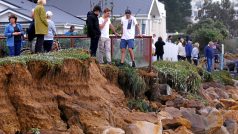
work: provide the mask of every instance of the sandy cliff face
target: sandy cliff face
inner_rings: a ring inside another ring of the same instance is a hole
[[[123,91],[116,86],[108,82],[99,68],[93,59],[85,61],[73,60],[65,60],[63,66],[59,67],[51,67],[43,62],[29,62],[25,65],[18,64],[1,66],[0,71],[0,130],[3,130],[7,134],[12,134],[18,132],[24,133],[28,131],[32,128],[40,128],[43,133],[63,133],[73,133],[77,134],[82,133],[102,133],[107,128],[111,126],[112,127],[126,128],[128,124],[129,124],[136,120],[147,120],[154,123],[158,122],[157,116],[142,114],[143,113],[135,114],[130,113],[126,107]]]

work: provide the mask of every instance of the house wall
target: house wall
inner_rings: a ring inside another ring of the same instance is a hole
[[[148,35],[151,35],[156,34],[156,38],[157,37],[161,36],[163,39],[164,41],[167,37],[166,26],[166,13],[164,4],[163,4],[159,2],[157,3],[159,4],[154,4],[150,13],[148,16],[147,23],[148,25],[147,29]]]
[[[151,21],[151,31],[150,35],[156,34],[157,37],[161,36],[163,39],[164,41],[167,37],[166,30],[166,23],[165,18],[164,18],[157,20],[153,19],[149,20]]]

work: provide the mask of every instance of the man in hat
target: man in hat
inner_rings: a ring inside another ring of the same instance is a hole
[[[121,19],[122,29],[122,34],[120,46],[121,50],[121,61],[120,65],[124,65],[124,62],[126,53],[126,49],[128,46],[128,48],[132,62],[132,67],[135,67],[135,58],[133,50],[134,48],[135,31],[136,28],[137,30],[137,32],[140,33],[140,29],[137,21],[135,17],[131,15],[131,11],[128,9],[126,10],[125,11],[125,17],[124,15]]]

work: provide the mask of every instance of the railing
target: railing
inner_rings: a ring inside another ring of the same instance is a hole
[[[137,36],[135,39],[135,46],[134,50],[135,56],[135,60],[137,67],[140,67],[151,66],[152,62],[151,60],[152,50],[152,37],[150,36],[145,36],[141,37]],[[55,36],[55,39],[59,41],[60,44],[62,49],[73,48],[80,48],[88,50],[90,49],[90,38],[89,38],[86,36]],[[121,56],[120,43],[121,39],[120,38],[115,36],[111,36],[111,43],[112,59],[119,60]],[[5,37],[0,37],[0,48],[5,48],[6,44]],[[128,51],[126,57],[125,61],[128,63],[132,62],[131,61],[129,54],[129,52]],[[30,47],[30,43],[26,40],[25,39],[24,47]]]

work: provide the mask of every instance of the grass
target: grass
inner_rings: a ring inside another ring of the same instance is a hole
[[[234,85],[234,81],[233,81],[231,76],[230,76],[229,72],[225,71],[215,71],[213,72],[212,73],[212,77],[214,81],[219,82],[225,85],[229,85],[233,86]]]
[[[199,75],[197,67],[194,66],[187,62],[174,62],[162,61],[160,62],[155,62],[154,65],[155,69],[160,73],[164,75],[165,79],[170,83],[170,85],[178,91],[188,92],[187,91],[193,92],[197,92],[200,87],[203,77],[202,77]]]
[[[68,50],[63,50],[59,52],[45,53],[40,54],[24,55],[15,57],[11,57],[1,58],[0,61],[0,66],[11,64],[19,63],[22,64],[26,65],[28,62],[33,61],[37,61],[46,62],[49,66],[62,65],[64,60],[67,59],[72,59],[85,60],[89,58],[90,57],[88,53],[85,51],[81,49],[66,49]]]

